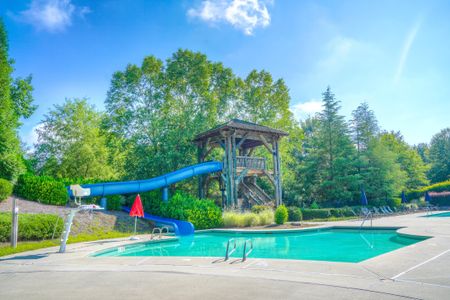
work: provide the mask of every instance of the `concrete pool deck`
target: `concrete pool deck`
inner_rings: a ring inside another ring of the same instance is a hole
[[[7,257],[0,257],[0,299],[141,299],[146,298],[171,299],[340,299],[450,299],[450,218],[421,218],[425,213],[410,214],[373,219],[373,226],[402,227],[400,233],[429,236],[433,238],[357,263],[344,263],[298,260],[250,259],[243,263],[234,259],[224,262],[217,258],[171,257],[89,257],[92,252],[133,242],[124,239],[90,242],[68,245],[66,254],[58,254],[56,247],[22,253]],[[322,227],[337,226],[360,226],[359,220],[323,223]]]

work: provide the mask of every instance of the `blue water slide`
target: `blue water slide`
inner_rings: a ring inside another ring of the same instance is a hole
[[[82,187],[90,189],[90,196],[102,196],[121,194],[140,193],[161,188],[166,188],[170,185],[195,176],[222,171],[222,162],[213,161],[198,164],[183,168],[173,172],[157,177],[151,179],[119,182],[114,182],[90,184],[83,184]],[[194,227],[192,223],[184,221],[156,216],[145,213],[144,218],[159,224],[167,225],[173,228],[176,235],[188,235],[194,233]],[[68,189],[69,196],[73,197],[72,191]],[[123,207],[124,210],[129,212],[129,208]]]
[[[140,193],[170,186],[170,185],[192,177],[209,173],[218,172],[222,170],[222,162],[212,161],[189,166],[161,176],[149,179],[141,180],[118,182],[113,182],[90,184],[86,184],[80,185],[84,188],[90,188],[90,196],[103,196],[121,194]],[[73,197],[72,191],[68,189],[69,196]]]
[[[158,225],[164,225],[168,226],[172,228],[174,233],[178,236],[180,235],[184,236],[185,235],[190,235],[194,233],[195,229],[192,223],[185,221],[162,217],[144,213],[144,219],[150,220]],[[127,207],[122,207],[123,210],[129,213],[131,208]]]

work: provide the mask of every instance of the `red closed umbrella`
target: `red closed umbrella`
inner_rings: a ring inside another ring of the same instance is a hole
[[[144,217],[144,212],[143,207],[140,196],[138,193],[137,195],[130,211],[129,215],[133,217],[135,217],[135,221],[134,234],[136,234],[137,221],[137,217]]]

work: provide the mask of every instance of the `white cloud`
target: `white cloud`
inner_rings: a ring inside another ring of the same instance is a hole
[[[71,0],[33,0],[27,10],[22,11],[17,14],[9,14],[15,19],[22,22],[30,24],[39,30],[45,30],[51,32],[63,31],[72,24],[73,17],[83,17],[90,12],[89,7],[78,7],[71,3]]]
[[[409,55],[410,50],[415,40],[417,34],[421,26],[422,21],[423,20],[419,19],[410,30],[404,42],[402,49],[401,55],[399,61],[394,78],[394,83],[397,83],[401,77],[403,72],[404,67],[407,59]]]
[[[203,0],[198,7],[189,9],[187,13],[190,17],[202,20],[210,24],[227,23],[238,29],[243,31],[247,35],[252,35],[255,28],[261,27],[262,28],[267,27],[270,23],[270,16],[266,5],[270,1],[256,0]]]
[[[44,126],[44,124],[40,123],[32,128],[30,131],[23,136],[23,142],[27,144],[26,145],[30,147],[29,151],[30,150],[31,152],[34,148],[34,143],[35,145],[38,141],[38,130],[42,130]]]
[[[303,119],[307,117],[315,114],[322,111],[323,107],[322,106],[322,101],[314,99],[312,99],[308,101],[303,103],[298,103],[290,107],[291,112],[294,114],[295,119]]]
[[[324,59],[320,60],[318,64],[319,68],[331,69],[335,69],[344,64],[345,64],[345,61],[352,57],[356,50],[361,50],[362,44],[356,40],[348,37],[342,36],[336,36],[329,41],[325,47],[326,51],[326,56]]]

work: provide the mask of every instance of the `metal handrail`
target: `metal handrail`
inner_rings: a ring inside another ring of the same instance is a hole
[[[236,251],[236,240],[233,238],[232,238],[228,240],[227,245],[225,257],[224,261],[227,261],[228,260],[230,255],[234,252]],[[230,252],[230,244],[233,240],[234,241],[234,245],[232,250]]]
[[[249,254],[253,251],[253,243],[251,239],[249,239],[245,241],[244,246],[242,262],[244,262],[247,258]],[[249,251],[247,253],[246,250],[247,246],[247,242],[249,242],[251,247]]]
[[[157,227],[154,227],[151,234],[150,240],[153,240],[155,232],[158,231],[159,231],[159,238],[161,238],[161,228]]]
[[[369,211],[369,212],[365,214],[362,222],[360,226],[360,228],[362,228],[365,222],[370,218],[370,226],[373,227],[373,213]]]
[[[164,230],[166,230],[166,234],[170,233],[169,232],[169,227],[168,226],[164,226],[161,228],[160,235],[160,239],[161,237],[164,232]]]

